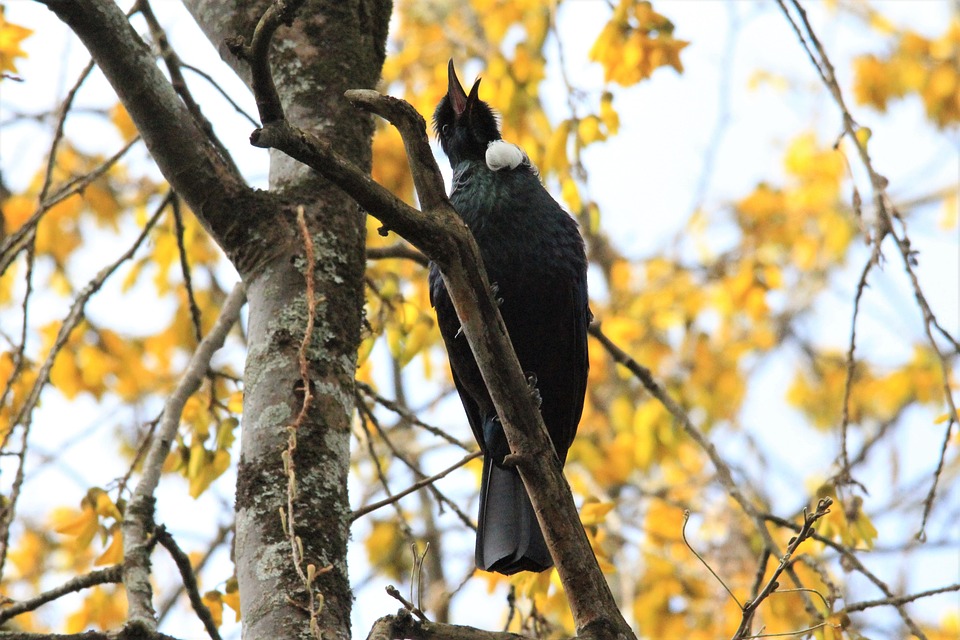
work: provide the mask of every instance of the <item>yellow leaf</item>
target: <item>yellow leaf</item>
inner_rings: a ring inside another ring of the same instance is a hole
[[[125,141],[129,141],[137,135],[138,131],[129,114],[122,103],[118,102],[110,111],[109,116],[111,121],[118,130]]]
[[[92,505],[85,504],[81,510],[62,508],[55,509],[51,516],[54,531],[61,534],[75,537],[75,542],[78,548],[87,548],[98,530],[99,524],[97,515]]]
[[[613,94],[607,91],[602,94],[600,104],[600,118],[611,135],[618,133],[620,123],[618,114],[612,105],[613,99]]]
[[[944,199],[944,207],[940,218],[938,224],[942,230],[951,230],[957,227],[958,221],[958,215],[960,207],[960,202],[955,192]]]
[[[231,413],[238,414],[242,414],[243,404],[243,391],[235,391],[230,396],[227,403],[227,408]]]
[[[0,73],[7,72],[16,73],[15,59],[21,57],[27,57],[27,53],[21,48],[22,41],[33,33],[32,30],[6,21],[3,12],[4,8],[0,5]]]
[[[118,524],[111,528],[111,542],[103,552],[94,562],[94,566],[100,566],[118,564],[123,561],[123,536],[121,528]]]
[[[239,594],[238,583],[237,578],[232,577],[227,580],[225,587],[225,592],[222,597],[223,602],[235,612],[235,621],[239,622],[241,619],[241,614]]]
[[[104,490],[95,487],[89,490],[87,496],[94,505],[96,513],[100,516],[105,517],[112,517],[118,522],[122,520],[122,516],[114,503],[109,496]]]
[[[195,469],[189,476],[189,495],[195,499],[200,495],[229,467],[231,458],[228,452],[219,450],[212,454],[206,452],[201,445],[197,452],[191,446],[191,456],[189,468]],[[200,462],[194,464],[195,456]]]
[[[235,440],[235,430],[239,425],[239,421],[234,418],[229,418],[224,420],[218,425],[216,435],[215,445],[218,450],[228,451]]]
[[[571,211],[575,213],[579,212],[582,208],[582,203],[576,182],[571,178],[565,178],[562,182],[561,191],[561,195]]]
[[[600,130],[600,120],[597,116],[591,115],[579,120],[578,127],[578,136],[583,145],[588,145],[594,142],[604,140],[607,136]]]
[[[565,171],[569,168],[569,161],[567,157],[567,143],[571,128],[571,123],[568,119],[558,125],[551,135],[546,147],[545,153],[541,168],[544,173],[555,172],[559,173]]]
[[[212,620],[217,627],[222,626],[223,608],[223,601],[221,593],[218,591],[207,591],[202,597],[202,602],[206,605],[210,612]]]
[[[581,509],[580,515],[581,523],[585,526],[593,526],[603,523],[607,514],[614,508],[615,503],[611,502],[586,502]]]
[[[868,127],[859,127],[855,133],[855,136],[860,145],[865,148],[872,135],[872,130]]]
[[[120,626],[124,623],[127,613],[127,604],[125,592],[121,589],[113,588],[109,590],[98,586],[92,589],[84,599],[81,609],[68,617],[64,626],[65,633],[77,633],[87,630],[91,625],[105,630]]]

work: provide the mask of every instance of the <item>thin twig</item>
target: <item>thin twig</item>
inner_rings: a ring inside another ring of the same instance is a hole
[[[173,214],[176,240],[178,249],[179,261],[187,297],[195,337],[198,343],[202,338],[201,312],[197,303],[193,288],[191,271],[184,242],[185,229],[182,215],[180,198],[174,194],[170,204]]]
[[[258,122],[251,116],[237,103],[229,95],[215,80],[211,75],[200,69],[187,63],[181,61],[182,68],[189,70],[205,79],[208,83],[212,85],[217,92],[234,108],[236,112],[243,116],[248,122],[254,126],[258,126]]]
[[[393,494],[389,486],[385,471],[375,450],[372,435],[370,431],[368,423],[370,415],[369,409],[357,393],[357,408],[365,434],[365,438],[369,456],[373,463],[379,480],[382,487],[387,496],[386,502],[383,504],[393,505],[405,531],[408,535],[408,537],[412,537],[412,531],[403,512]]]
[[[133,8],[139,11],[147,23],[170,77],[170,84],[179,96],[195,121],[212,145],[218,150],[224,161],[230,164],[233,170],[238,170],[228,150],[218,138],[210,121],[204,116],[200,107],[193,97],[186,82],[181,70],[183,64],[175,50],[171,46],[164,30],[157,19],[148,0],[137,0]]]
[[[405,609],[409,611],[422,621],[428,622],[429,620],[422,610],[406,599],[402,595],[393,585],[388,585],[385,589],[387,594],[399,601]]]
[[[204,626],[211,640],[221,640],[217,625],[209,609],[204,602],[199,592],[199,588],[195,574],[188,555],[181,549],[172,536],[162,524],[155,529],[154,534],[159,544],[167,549],[178,568],[181,575],[183,585],[188,594],[192,608]]]
[[[41,203],[45,200],[52,184],[52,177],[56,164],[57,152],[59,145],[63,138],[65,123],[75,98],[81,87],[95,66],[94,61],[91,59],[80,73],[76,81],[67,94],[59,110],[57,122],[47,159],[43,181],[38,199]]]
[[[140,140],[140,136],[135,136],[124,145],[119,151],[88,173],[72,180],[60,188],[57,192],[40,202],[36,211],[14,232],[6,237],[0,247],[0,277],[4,274],[17,255],[24,249],[29,241],[29,236],[33,234],[37,225],[46,212],[67,198],[82,192],[87,186],[107,172],[115,164]]]
[[[842,405],[841,432],[841,468],[838,474],[838,484],[845,484],[854,482],[851,476],[850,461],[848,451],[848,430],[850,419],[850,402],[856,365],[855,357],[856,331],[861,299],[864,291],[867,286],[867,278],[874,265],[878,264],[881,257],[880,248],[880,242],[875,242],[870,256],[863,269],[857,285],[854,299],[848,350],[846,356],[846,375]]]
[[[61,585],[30,598],[0,609],[0,625],[20,614],[34,610],[47,603],[54,601],[67,594],[77,592],[83,589],[104,584],[117,583],[121,581],[122,565],[115,565],[110,567],[91,572],[74,578]]]
[[[396,446],[380,424],[373,413],[368,413],[367,417],[396,459],[400,460],[407,468],[411,470],[416,477],[421,480],[427,477],[418,466],[409,460]],[[476,526],[457,504],[447,497],[432,484],[425,485],[441,505],[441,508],[446,507],[452,510],[467,527],[475,531]]]
[[[226,540],[228,534],[234,528],[231,526],[221,526],[218,530],[217,535],[209,544],[206,551],[193,568],[195,574],[200,572],[211,558],[213,554]],[[166,599],[159,608],[157,616],[158,624],[162,622],[173,608],[176,603],[178,598],[185,588],[184,584],[180,583],[177,587]]]
[[[741,610],[745,610],[744,606],[728,586],[690,543],[687,539],[685,531],[687,525],[689,521],[690,512],[684,509],[683,518],[683,524],[681,528],[681,534],[683,542],[701,563],[706,568],[728,593]]]
[[[823,535],[813,532],[809,537],[838,551],[851,567],[863,575],[881,591],[886,596],[891,599],[895,597],[889,586],[862,563],[851,549]],[[926,636],[917,624],[910,616],[901,603],[891,602],[910,631],[921,640],[927,640]],[[762,518],[779,526],[800,532],[801,526],[772,514],[763,513]]]
[[[31,234],[26,247],[26,255],[25,292],[21,306],[22,318],[20,337],[13,355],[13,367],[5,386],[0,396],[0,406],[5,406],[7,399],[13,388],[15,382],[22,371],[25,360],[26,343],[29,324],[29,302],[33,292],[33,276],[35,260],[35,234]],[[7,429],[3,436],[0,450],[5,450],[8,442],[13,433],[13,429]],[[0,575],[2,575],[2,562],[0,562]]]
[[[405,244],[398,243],[387,247],[374,247],[366,249],[366,257],[369,259],[387,259],[394,258],[407,259],[426,267],[429,263],[429,259],[422,253],[416,249]]]
[[[812,536],[816,522],[828,513],[833,502],[831,498],[827,497],[819,501],[816,509],[813,513],[809,513],[804,508],[804,521],[797,535],[790,542],[784,555],[780,558],[780,562],[756,597],[741,607],[742,615],[740,626],[733,636],[733,640],[742,640],[749,637],[751,623],[758,608],[762,603],[766,599],[779,588],[779,576],[791,565],[793,555],[801,544]],[[806,594],[812,590],[802,589]]]
[[[454,464],[440,472],[431,476],[424,478],[405,489],[397,493],[386,499],[367,505],[356,510],[350,515],[350,520],[353,521],[373,511],[398,501],[404,497],[420,489],[432,484],[457,469],[465,465],[472,460],[482,456],[482,452],[477,451],[463,457],[463,458]]]
[[[871,608],[882,606],[900,606],[923,598],[945,593],[960,591],[960,583],[955,583],[950,585],[912,594],[869,601],[864,601],[855,603],[848,605],[844,608],[844,612],[849,613],[861,611]]]
[[[424,429],[434,435],[441,438],[465,451],[470,451],[471,448],[455,438],[451,436],[443,430],[428,424],[420,420],[415,413],[403,406],[381,395],[372,387],[364,382],[357,380],[355,383],[358,389],[370,398],[387,409],[396,413],[406,422],[417,426]]]
[[[764,525],[760,514],[754,506],[746,497],[733,479],[733,473],[730,467],[719,454],[714,445],[695,427],[687,414],[679,404],[672,399],[658,382],[654,379],[650,370],[640,364],[603,333],[599,324],[595,323],[588,328],[590,335],[597,339],[616,362],[624,366],[637,377],[649,393],[661,403],[681,426],[684,432],[705,451],[717,471],[717,477],[729,494],[751,518],[771,552],[780,557],[779,549]]]
[[[943,470],[947,449],[951,436],[952,428],[954,424],[954,419],[950,418],[947,423],[941,448],[938,464],[933,476],[933,481],[923,504],[923,511],[920,529],[916,535],[917,541],[926,542],[926,534],[925,529],[928,518],[932,508],[938,483]]]
[[[148,220],[141,233],[134,242],[117,260],[100,270],[96,276],[82,289],[74,300],[66,317],[63,321],[43,364],[37,373],[36,380],[25,398],[22,406],[10,423],[11,429],[19,425],[22,429],[21,440],[21,452],[25,452],[34,409],[39,401],[41,393],[49,381],[51,371],[59,353],[67,343],[70,335],[85,317],[85,309],[88,301],[120,266],[134,255],[159,219],[165,205],[161,203],[154,215]],[[6,507],[5,515],[8,523],[13,521],[17,497],[24,478],[24,465],[20,464],[17,470],[11,490],[11,498]],[[9,539],[9,527],[5,527],[0,538],[0,575],[7,554]]]

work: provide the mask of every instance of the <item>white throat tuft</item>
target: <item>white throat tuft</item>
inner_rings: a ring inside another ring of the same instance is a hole
[[[486,164],[491,171],[499,171],[503,169],[515,169],[523,163],[529,163],[527,156],[519,147],[503,140],[496,140],[489,143],[485,155]]]

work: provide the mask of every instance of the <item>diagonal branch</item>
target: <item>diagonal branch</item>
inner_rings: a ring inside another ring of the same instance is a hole
[[[548,436],[539,411],[532,398],[492,293],[475,241],[447,199],[443,181],[427,139],[424,119],[407,102],[366,90],[350,90],[345,95],[357,107],[385,118],[398,129],[404,142],[422,211],[410,207],[336,152],[327,143],[287,123],[273,85],[267,53],[272,29],[291,16],[285,12],[299,3],[280,0],[267,9],[248,47],[241,39],[232,43],[231,50],[250,64],[263,128],[254,131],[250,141],[256,146],[277,149],[307,165],[341,188],[369,213],[411,243],[438,266],[503,426],[511,449],[516,455],[519,471],[536,512],[568,598],[578,631],[582,636],[624,638],[634,637],[618,608],[581,524],[574,501]]]
[[[87,302],[104,284],[120,266],[134,255],[162,214],[168,200],[165,197],[134,243],[116,260],[99,271],[97,275],[82,289],[74,300],[66,317],[62,323],[44,362],[37,373],[36,379],[19,410],[10,423],[12,428],[19,425],[21,429],[20,463],[15,474],[9,500],[2,514],[0,525],[0,574],[4,565],[8,549],[10,526],[13,521],[20,489],[24,479],[24,460],[34,410],[39,402],[41,394],[48,382],[57,356],[67,343],[71,334],[84,318]]]
[[[59,586],[44,592],[30,599],[18,602],[10,606],[0,609],[0,625],[22,613],[32,611],[47,603],[54,601],[67,594],[77,592],[84,589],[103,584],[117,583],[121,581],[122,565],[116,565],[76,577]]]
[[[152,602],[152,589],[150,583],[150,562],[147,545],[153,519],[154,492],[159,482],[162,467],[174,440],[184,406],[203,381],[214,353],[222,346],[229,331],[237,320],[245,299],[244,285],[238,283],[224,302],[220,315],[210,332],[199,344],[177,386],[167,399],[161,420],[143,466],[141,476],[126,512],[123,524],[124,554],[123,582],[127,590],[130,622],[140,622],[155,631],[156,623]]]
[[[443,478],[450,473],[468,463],[468,462],[481,456],[483,452],[477,451],[467,455],[449,467],[431,476],[424,478],[405,489],[387,498],[374,503],[369,504],[356,510],[351,514],[350,519],[355,520],[367,514],[384,506],[395,503],[404,497]]]
[[[189,557],[179,546],[171,534],[162,525],[156,528],[155,535],[158,543],[166,549],[170,554],[180,572],[183,584],[188,594],[191,605],[212,640],[221,640],[217,626],[209,609],[203,601],[200,595],[196,576]]]
[[[735,482],[731,468],[722,458],[716,448],[693,423],[682,407],[669,396],[664,388],[654,379],[650,370],[639,363],[605,335],[598,324],[594,323],[588,329],[589,333],[599,341],[616,362],[624,366],[637,377],[651,395],[661,403],[681,426],[685,434],[693,440],[707,454],[717,471],[717,477],[728,493],[751,519],[764,542],[766,550],[779,558],[782,553],[766,526],[762,515]],[[803,587],[792,566],[787,566],[787,573],[797,587]],[[812,615],[816,615],[816,611],[807,597],[804,605]]]

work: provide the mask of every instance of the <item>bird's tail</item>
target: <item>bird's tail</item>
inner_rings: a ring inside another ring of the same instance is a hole
[[[480,506],[476,544],[476,563],[478,568],[507,575],[522,571],[540,572],[551,567],[553,563],[531,503],[519,474],[515,468],[500,467],[494,464],[489,456],[485,456],[480,494]]]

